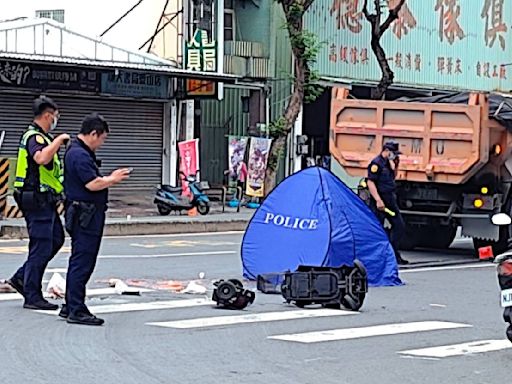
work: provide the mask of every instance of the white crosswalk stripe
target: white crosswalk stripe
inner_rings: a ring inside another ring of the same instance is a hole
[[[508,340],[479,340],[471,342],[451,345],[447,345],[427,348],[402,351],[398,352],[400,354],[409,356],[433,358],[442,358],[482,353],[502,350],[512,348],[512,343]]]
[[[4,301],[19,300],[23,299],[23,298],[20,294],[16,293],[3,293],[1,294],[0,295],[0,301]]]
[[[451,329],[473,327],[469,324],[465,324],[439,321],[425,321],[423,322],[397,323],[364,327],[337,329],[322,331],[269,336],[269,339],[306,343],[314,343],[330,341],[348,340],[368,337],[400,334],[409,333]]]
[[[115,288],[95,288],[91,289],[87,289],[86,295],[89,297],[96,296],[100,296],[117,295]],[[0,302],[3,301],[21,300],[24,298],[20,294],[16,293],[2,293],[0,296]],[[143,288],[138,288],[137,286],[137,290],[142,293],[152,292],[154,290]],[[43,297],[48,298],[51,296],[47,293],[43,291]]]
[[[157,321],[149,321],[145,318],[145,325],[155,327],[187,330],[241,327],[256,323],[291,322],[296,321],[294,327],[312,324],[307,320],[355,315],[361,315],[361,313],[351,311],[321,308],[311,309],[292,309],[283,306],[281,310],[268,312],[255,312],[251,307],[243,314],[237,314],[231,315],[232,311],[220,311],[224,316],[207,316],[208,310],[203,310],[195,312],[195,317],[191,317],[181,320]],[[406,334],[436,331],[450,331],[474,327],[469,324],[444,321],[415,321],[322,330],[318,331],[271,335],[267,339],[288,342],[310,344],[326,342],[337,342],[383,336],[391,337]],[[475,340],[448,345],[431,346],[425,348],[419,345],[415,348],[391,351],[403,358],[438,360],[445,358],[458,357],[477,354],[483,354],[511,349],[512,343],[507,340]],[[90,312],[98,315],[130,312],[179,310],[179,319],[190,308],[213,306],[217,303],[208,298],[174,298],[170,300],[164,300],[148,297],[144,302],[136,301],[133,297],[125,296],[123,303],[117,303],[89,305]],[[110,296],[120,298],[114,288],[89,289],[87,293],[90,296]],[[0,294],[0,302],[5,301],[23,299],[20,295],[13,293]],[[39,313],[56,316],[60,310],[54,311],[35,311]],[[141,289],[142,292],[152,291],[147,289]]]
[[[161,322],[145,323],[148,325],[171,328],[187,329],[196,328],[202,328],[220,326],[252,323],[302,319],[313,318],[351,315],[358,314],[354,312],[330,309],[318,309],[316,310],[301,310],[274,312],[259,313],[243,315],[198,318],[186,320]]]
[[[214,302],[208,299],[201,298],[199,299],[182,299],[166,301],[158,301],[134,303],[106,304],[108,305],[94,305],[88,306],[91,313],[98,314],[105,314],[125,312],[160,310],[195,307],[215,304]],[[37,312],[46,314],[55,315],[59,314],[59,310],[53,311],[41,311],[37,311]]]

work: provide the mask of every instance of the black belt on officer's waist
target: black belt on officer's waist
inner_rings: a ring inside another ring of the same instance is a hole
[[[66,229],[70,234],[77,222],[80,226],[80,227],[84,229],[88,227],[92,219],[97,212],[105,210],[106,205],[97,203],[80,201],[72,201],[68,200],[66,203],[66,212],[65,217]]]
[[[41,192],[36,190],[22,189],[16,189],[13,194],[15,200],[19,207],[23,210],[29,210],[38,209],[44,207],[48,205],[55,205],[63,200],[63,195],[59,194],[49,191],[45,192]]]

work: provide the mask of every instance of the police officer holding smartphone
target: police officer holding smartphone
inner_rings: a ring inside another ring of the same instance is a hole
[[[29,237],[29,250],[27,260],[7,282],[24,297],[24,308],[46,310],[56,310],[58,306],[49,302],[42,297],[42,278],[47,265],[60,249],[64,242],[64,231],[56,207],[57,203],[62,199],[63,186],[62,181],[62,170],[58,152],[61,146],[66,143],[70,138],[68,134],[61,134],[54,139],[50,133],[56,126],[60,116],[57,105],[48,97],[42,96],[33,101],[34,119],[21,138],[18,151],[14,197],[24,216],[27,226]]]
[[[405,223],[400,212],[397,201],[395,180],[398,170],[400,153],[398,143],[394,142],[386,142],[383,147],[380,155],[373,159],[368,167],[368,188],[372,198],[370,206],[382,225],[386,219],[391,223],[390,242],[393,247],[398,264],[408,264],[408,261],[402,258],[399,249],[400,241],[405,232]]]
[[[95,153],[104,143],[109,132],[108,124],[101,115],[94,113],[84,117],[79,135],[71,144],[65,154],[65,177],[64,186],[66,197],[66,212],[65,216],[66,228],[72,239],[72,248],[69,263],[66,284],[66,302],[58,315],[67,319],[67,323],[90,325],[102,325],[105,321],[90,313],[85,303],[86,285],[92,275],[96,262],[103,233],[108,199],[108,188],[128,178],[131,169],[117,169],[108,176],[102,176],[99,170]]]

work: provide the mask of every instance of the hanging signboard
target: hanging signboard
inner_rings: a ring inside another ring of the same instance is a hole
[[[105,73],[101,74],[101,92],[106,93],[124,96],[146,98],[166,99],[170,98],[170,82],[169,77],[163,75],[148,73],[136,72],[119,70],[115,72]]]
[[[69,67],[44,65],[30,62],[20,62],[16,61],[0,60],[0,87],[19,88],[26,88],[40,90],[61,90],[80,91],[94,93],[100,92],[100,72],[94,70]]]
[[[185,48],[185,69],[193,71],[208,72],[217,72],[218,60],[217,45],[217,41],[209,41],[207,31],[197,28],[191,41],[186,43]],[[187,96],[211,98],[216,98],[217,94],[217,83],[209,80],[187,79],[185,89]]]
[[[381,43],[395,76],[394,83],[436,89],[453,89],[490,91],[497,90],[512,91],[512,1],[498,0],[406,0],[399,13],[398,18],[382,36]],[[352,80],[356,82],[378,82],[381,77],[381,72],[370,45],[371,39],[371,28],[362,11],[364,2],[360,0],[315,0],[305,16],[305,28],[314,34],[322,44],[314,67],[322,76]],[[388,8],[395,8],[400,0],[386,0]],[[383,9],[382,18],[387,17],[388,11]],[[368,5],[373,7],[373,0]]]
[[[186,79],[186,92],[187,96],[199,97],[204,97],[211,98],[216,97],[217,91],[216,83],[212,81],[207,80],[195,79]]]

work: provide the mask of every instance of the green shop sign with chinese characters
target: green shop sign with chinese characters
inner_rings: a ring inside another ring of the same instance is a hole
[[[512,91],[512,0],[406,0],[397,19],[383,35],[381,42],[395,76],[395,83],[430,88],[493,91]],[[315,66],[322,76],[347,79],[362,82],[380,80],[381,72],[370,46],[371,29],[362,12],[363,0],[315,0],[305,17],[305,27],[316,35],[323,44]],[[388,7],[394,8],[400,0],[386,0]],[[386,10],[383,14],[383,19],[388,16]]]
[[[192,71],[211,72],[217,72],[217,42],[208,40],[207,30],[197,29],[191,41],[186,43],[185,48],[185,68]],[[217,83],[209,80],[204,80],[188,78],[185,83],[186,94],[191,97],[206,98],[215,98],[217,94]]]
[[[209,42],[206,30],[197,29],[191,41],[186,44],[185,51],[185,66],[187,70],[201,71],[206,72],[217,72],[217,44],[215,41]]]

